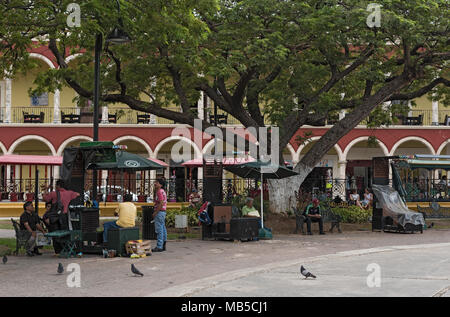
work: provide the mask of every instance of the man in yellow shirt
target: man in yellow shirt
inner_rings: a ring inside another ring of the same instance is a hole
[[[124,195],[124,202],[119,204],[118,208],[116,209],[114,214],[120,218],[116,221],[107,222],[103,224],[104,228],[103,237],[103,242],[107,244],[107,233],[109,229],[114,228],[128,228],[135,227],[135,220],[137,213],[137,209],[135,205],[131,201],[133,196],[132,195]]]

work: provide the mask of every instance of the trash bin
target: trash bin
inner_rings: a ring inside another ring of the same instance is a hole
[[[152,215],[154,211],[154,207],[152,206],[142,206],[142,239],[145,240],[157,240],[157,236],[155,230],[155,226],[154,222],[152,223],[153,219]]]

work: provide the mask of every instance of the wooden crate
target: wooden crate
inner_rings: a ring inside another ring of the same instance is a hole
[[[151,241],[149,240],[131,240],[126,243],[125,247],[128,255],[134,254],[141,255],[151,255]]]

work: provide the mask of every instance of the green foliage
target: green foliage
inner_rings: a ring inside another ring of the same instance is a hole
[[[170,209],[166,211],[166,226],[169,227],[174,227],[175,225],[175,215],[187,215],[188,217],[188,226],[198,226],[198,209],[193,208],[188,206],[183,206],[180,210],[176,209]]]
[[[341,216],[342,218],[342,222],[347,223],[367,223],[369,220],[369,218],[372,214],[372,209],[370,208],[367,210],[359,208],[361,207],[355,206],[349,206],[347,207],[338,207],[332,208],[332,211],[336,214]]]

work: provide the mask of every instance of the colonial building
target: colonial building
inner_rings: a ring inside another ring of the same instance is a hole
[[[3,78],[0,83],[0,155],[28,155],[61,156],[64,149],[92,139],[92,114],[90,121],[87,113],[76,106],[74,100],[76,93],[68,87],[54,93],[30,97],[28,93],[37,74],[49,68],[57,68],[57,64],[53,61],[49,52],[43,47],[34,50],[31,56],[38,61],[39,66],[26,74],[20,75],[13,79]],[[445,109],[437,102],[432,102],[426,96],[414,101],[418,105],[410,110],[408,116],[399,121],[399,124],[384,128],[370,129],[363,125],[358,126],[340,140],[327,154],[318,165],[318,176],[326,175],[330,178],[337,179],[361,190],[371,184],[371,158],[377,156],[423,154],[450,154],[450,130],[448,119],[450,111]],[[202,175],[201,167],[190,172],[178,163],[171,161],[170,153],[175,143],[182,141],[191,149],[192,158],[199,158],[213,147],[213,140],[204,140],[199,144],[192,138],[172,135],[173,128],[180,126],[166,119],[130,110],[126,105],[112,105],[102,108],[99,132],[100,140],[108,140],[121,145],[126,145],[130,152],[164,161],[170,166],[163,171],[156,171],[146,174],[133,175],[139,181],[150,180],[163,175],[169,180],[174,173],[178,180],[186,180],[191,177],[196,180],[201,180]],[[285,159],[295,165],[309,149],[330,127],[325,124],[320,127],[304,127],[298,131],[284,151]],[[9,163],[0,166],[0,175],[2,192],[7,192],[10,185],[26,186],[26,178],[30,184],[34,176],[34,168],[30,165],[16,165]],[[212,113],[211,104],[207,98],[201,98],[198,103],[198,117],[209,119]],[[59,169],[51,165],[39,165],[40,174],[47,179],[59,177]],[[296,142],[297,135],[302,135],[306,131],[312,131],[313,135],[310,143],[301,145]],[[225,118],[223,124],[232,126],[239,123],[232,118]],[[367,140],[374,135],[378,141],[377,145],[373,145]],[[76,60],[76,56],[70,56],[65,60],[70,63]],[[104,173],[101,177],[113,177]]]

